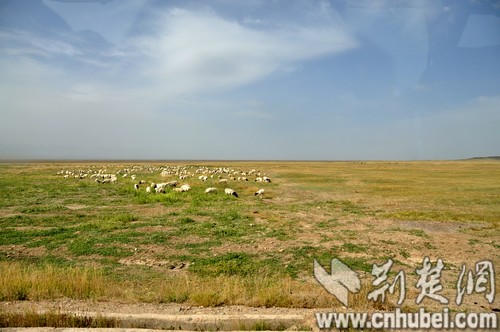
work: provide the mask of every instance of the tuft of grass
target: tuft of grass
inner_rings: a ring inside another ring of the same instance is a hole
[[[436,245],[435,247],[432,243],[428,242],[425,242],[424,244],[425,248],[430,249],[436,249]]]
[[[111,218],[111,221],[122,223],[126,223],[136,221],[140,219],[136,216],[128,213],[123,213],[125,214],[120,214],[116,215]]]
[[[349,257],[342,257],[340,260],[345,264],[351,269],[355,271],[371,272],[373,265],[372,263],[368,263],[365,259]]]
[[[119,327],[117,319],[97,316],[97,317],[80,316],[80,315],[62,313],[53,311],[45,313],[38,313],[34,311],[29,311],[22,313],[9,312],[5,313],[0,313],[0,328],[13,328],[20,327],[27,328],[34,327],[38,328],[42,327],[65,328],[114,328]]]
[[[346,243],[341,246],[342,251],[353,253],[357,253],[364,252],[367,250],[367,247],[362,245],[351,243]]]
[[[409,234],[420,237],[426,238],[430,237],[421,229],[412,229],[408,231]]]
[[[195,223],[196,221],[191,218],[187,217],[182,217],[184,218],[180,218],[179,221],[182,224],[186,224]]]
[[[224,300],[218,292],[211,290],[205,290],[201,291],[195,292],[190,296],[190,298],[196,305],[201,306],[214,307],[223,305],[225,301]]]
[[[410,253],[409,255],[408,251],[401,249],[399,252],[401,256],[405,258],[406,259],[408,259],[410,257]]]
[[[165,279],[155,286],[155,290],[147,300],[152,301],[181,303],[187,303],[200,306],[243,305],[261,307],[298,307],[302,308],[331,307],[336,305],[337,301],[333,296],[325,295],[321,286],[295,280],[286,276],[280,277],[255,274],[250,276],[231,275],[231,276],[222,275],[215,277],[183,276],[173,276]]]
[[[472,246],[475,245],[480,244],[480,241],[476,239],[469,239],[468,243],[470,243],[468,244]]]
[[[260,260],[253,256],[247,253],[229,253],[222,255],[213,257],[196,259],[195,264],[190,267],[190,271],[201,276],[216,276],[223,275],[230,276],[234,275],[245,276],[250,276],[257,273],[258,274],[264,273],[268,274],[280,268],[271,260]]]
[[[69,251],[73,254],[77,256],[83,256],[96,255],[118,257],[126,257],[132,255],[132,253],[129,249],[125,249],[117,245],[111,245],[102,243],[105,242],[101,239],[89,238],[79,238],[72,241],[68,246]]]
[[[33,206],[25,207],[17,209],[17,211],[24,213],[31,214],[29,213],[35,214],[39,213],[52,212],[58,212],[63,211],[68,209],[64,206],[60,205],[43,205],[39,206]]]
[[[50,299],[64,297],[79,299],[100,299],[105,293],[106,283],[102,271],[91,267],[81,268],[57,267],[53,265],[46,265],[39,267],[29,264],[22,264],[18,262],[0,262],[0,300],[5,301],[16,301]]]

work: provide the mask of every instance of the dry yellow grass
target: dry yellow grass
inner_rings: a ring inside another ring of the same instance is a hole
[[[50,265],[40,266],[42,267],[16,262],[0,262],[0,299],[5,300],[37,300],[59,298],[65,297],[79,299],[95,299],[103,297],[108,286],[101,270],[94,268],[64,268]]]

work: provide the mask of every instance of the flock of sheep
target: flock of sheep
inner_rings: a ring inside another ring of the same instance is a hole
[[[107,167],[90,166],[86,169],[72,170],[59,170],[56,175],[61,175],[65,178],[86,179],[93,179],[98,183],[113,183],[117,182],[119,178],[132,181],[134,190],[140,190],[144,185],[146,193],[151,194],[155,193],[159,194],[164,193],[168,190],[179,192],[186,192],[191,190],[191,186],[186,183],[179,186],[179,181],[187,182],[188,179],[202,181],[202,182],[210,180],[226,186],[224,193],[235,197],[239,197],[238,193],[233,189],[227,187],[227,183],[236,181],[243,182],[247,182],[251,177],[255,182],[264,183],[270,183],[271,179],[266,175],[257,170],[253,169],[248,171],[236,170],[232,168],[184,165],[162,166],[140,165],[133,165],[135,166],[120,169],[114,172],[108,171]],[[137,180],[137,173],[142,173],[158,174],[164,178],[171,178],[170,181],[157,183],[153,182],[148,184],[145,180]],[[215,187],[209,187],[204,190],[206,194],[215,193],[219,190]],[[253,193],[256,196],[263,196],[266,190],[262,188]]]

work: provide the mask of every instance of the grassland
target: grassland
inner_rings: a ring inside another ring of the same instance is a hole
[[[453,302],[459,270],[464,263],[471,270],[475,262],[486,259],[500,267],[500,162],[488,160],[471,161],[411,162],[195,162],[181,164],[246,170],[257,169],[271,176],[273,183],[230,181],[229,186],[238,191],[240,198],[224,195],[222,186],[213,179],[203,183],[195,177],[180,181],[191,185],[192,190],[185,193],[147,194],[143,189],[133,190],[133,181],[121,178],[115,183],[103,184],[87,179],[64,178],[56,173],[60,170],[77,170],[92,167],[107,168],[110,173],[131,166],[135,163],[36,163],[0,164],[0,301],[29,301],[69,299],[115,302],[179,303],[208,306],[233,305],[312,308],[341,306],[313,279],[312,264],[315,257],[325,267],[335,256],[361,275],[365,292],[351,297],[354,308],[390,309],[394,300],[391,296],[384,305],[366,301],[366,293],[374,280],[370,274],[373,264],[383,264],[390,258],[396,261],[392,271],[405,270],[411,289],[416,279],[415,269],[420,267],[425,256],[443,259],[446,267],[443,273],[443,293]],[[158,172],[143,171],[134,173],[147,182],[163,181]],[[478,301],[485,305],[498,307],[498,303],[488,304],[481,294],[464,300],[464,311]],[[203,190],[210,186],[219,187],[218,194],[206,195]],[[259,188],[266,188],[263,199],[252,195]],[[413,289],[406,296],[413,302],[417,290]],[[176,165],[166,162],[157,165]]]

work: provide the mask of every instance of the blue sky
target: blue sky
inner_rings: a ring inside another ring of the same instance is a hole
[[[288,159],[298,160],[447,159],[500,155],[500,6],[497,1],[479,0],[472,1],[306,0],[220,0],[194,1],[102,0],[96,1],[59,0],[0,0],[0,158],[89,159]]]

